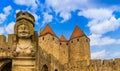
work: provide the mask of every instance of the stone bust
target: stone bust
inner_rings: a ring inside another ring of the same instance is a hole
[[[18,21],[15,26],[15,31],[16,29],[15,33],[17,37],[17,41],[15,50],[13,51],[15,51],[14,56],[23,57],[32,57],[30,56],[34,57],[35,55],[35,49],[34,44],[32,40],[33,32],[34,32],[33,27],[32,23],[31,25],[30,22],[24,19],[23,19],[19,21]]]

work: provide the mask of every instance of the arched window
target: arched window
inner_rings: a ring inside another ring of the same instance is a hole
[[[48,67],[46,64],[44,66],[43,64],[42,71],[48,71]]]

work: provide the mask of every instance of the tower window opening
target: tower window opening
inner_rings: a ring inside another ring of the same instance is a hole
[[[59,44],[62,45],[62,43]]]
[[[44,36],[42,39],[44,40]]]
[[[54,36],[53,39],[54,41]]]
[[[65,44],[68,45],[68,43]]]
[[[79,39],[76,40],[79,41]]]
[[[86,41],[87,42],[88,42],[87,38]]]

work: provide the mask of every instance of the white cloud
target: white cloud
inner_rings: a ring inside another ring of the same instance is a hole
[[[33,11],[34,10],[38,7],[39,1],[37,0],[14,0],[14,4],[15,3],[19,5],[22,5],[30,7],[32,7]]]
[[[98,51],[91,53],[91,59],[107,59],[120,58],[120,52],[111,52],[104,50],[100,50],[102,51]]]
[[[13,34],[14,32],[14,28],[15,22],[12,22],[8,24],[8,25],[0,27],[0,35],[9,34]]]
[[[105,34],[111,31],[113,31],[117,30],[120,26],[120,18],[116,19],[113,14],[113,11],[112,10],[100,8],[101,9],[90,9],[82,11],[81,10],[78,14],[79,16],[83,16],[89,19],[91,19],[88,23],[87,27],[88,26],[89,27],[91,34],[89,37],[90,37],[91,41],[91,46],[97,45],[95,46],[101,46],[113,44],[118,44],[119,39],[109,38],[111,37],[107,36],[103,37],[103,34]]]
[[[34,16],[35,20],[35,24],[38,24],[38,20],[40,19],[40,16],[34,13],[31,14]]]
[[[14,33],[14,28],[15,22],[12,22],[10,23],[5,27],[6,33],[10,34]]]
[[[101,35],[95,34],[93,34],[88,37],[91,39],[90,44],[92,46],[102,46],[109,45],[112,44],[110,45],[115,44],[120,44],[120,39],[115,39],[108,37],[109,36],[104,37]]]
[[[71,17],[71,14],[67,12],[61,12],[60,14],[60,18],[61,17],[64,19],[61,21],[62,23],[65,22],[67,19],[68,21]]]
[[[116,17],[112,17],[106,20],[104,20],[100,22],[97,20],[98,21],[94,23],[97,23],[91,26],[89,26],[92,33],[100,34],[104,34],[111,31],[114,31],[120,27],[120,18],[118,19],[114,18]],[[91,22],[90,21],[90,23],[91,23]],[[88,25],[89,25],[89,24],[88,23]]]
[[[3,27],[0,27],[0,35],[4,34],[5,31]]]
[[[3,9],[3,10],[6,15],[9,15],[11,10],[12,10],[12,7],[10,6],[8,6]]]
[[[43,23],[47,23],[52,22],[53,17],[50,13],[49,15],[46,11],[46,13],[43,13],[43,19],[44,17]]]
[[[106,58],[107,52],[104,50],[100,51],[99,51],[91,53],[91,59],[102,59]]]
[[[120,58],[120,52],[114,52],[116,53],[111,53],[110,57],[119,58]]]
[[[100,9],[98,8],[99,9],[94,8],[90,9],[92,8],[85,10],[79,12],[78,14],[79,16],[83,16],[87,18],[93,19],[102,20],[110,18],[112,15],[112,13],[113,11],[109,9],[101,8]]]
[[[3,13],[0,13],[0,24],[1,24],[5,21],[7,17],[10,13],[10,12],[12,9],[12,7],[10,6],[8,6],[3,9]]]
[[[86,7],[90,7],[92,5],[88,4],[88,0],[79,0],[81,1],[77,0],[72,1],[74,0],[46,0],[46,4],[48,7],[52,7],[53,9],[56,13],[56,14],[60,13],[60,17],[61,17],[64,19],[60,22],[64,22],[70,19],[71,17],[71,13],[72,11],[84,9]],[[88,6],[88,5],[89,5],[90,6]]]
[[[19,9],[15,11],[16,14],[21,11]]]
[[[46,12],[44,12],[43,15],[43,21],[40,27],[41,29],[46,23],[49,24],[47,23],[52,22],[53,18],[54,17],[50,14]]]

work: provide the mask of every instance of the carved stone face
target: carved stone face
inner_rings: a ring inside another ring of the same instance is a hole
[[[29,38],[30,33],[29,26],[25,25],[26,24],[22,24],[18,26],[18,37],[21,38]]]

